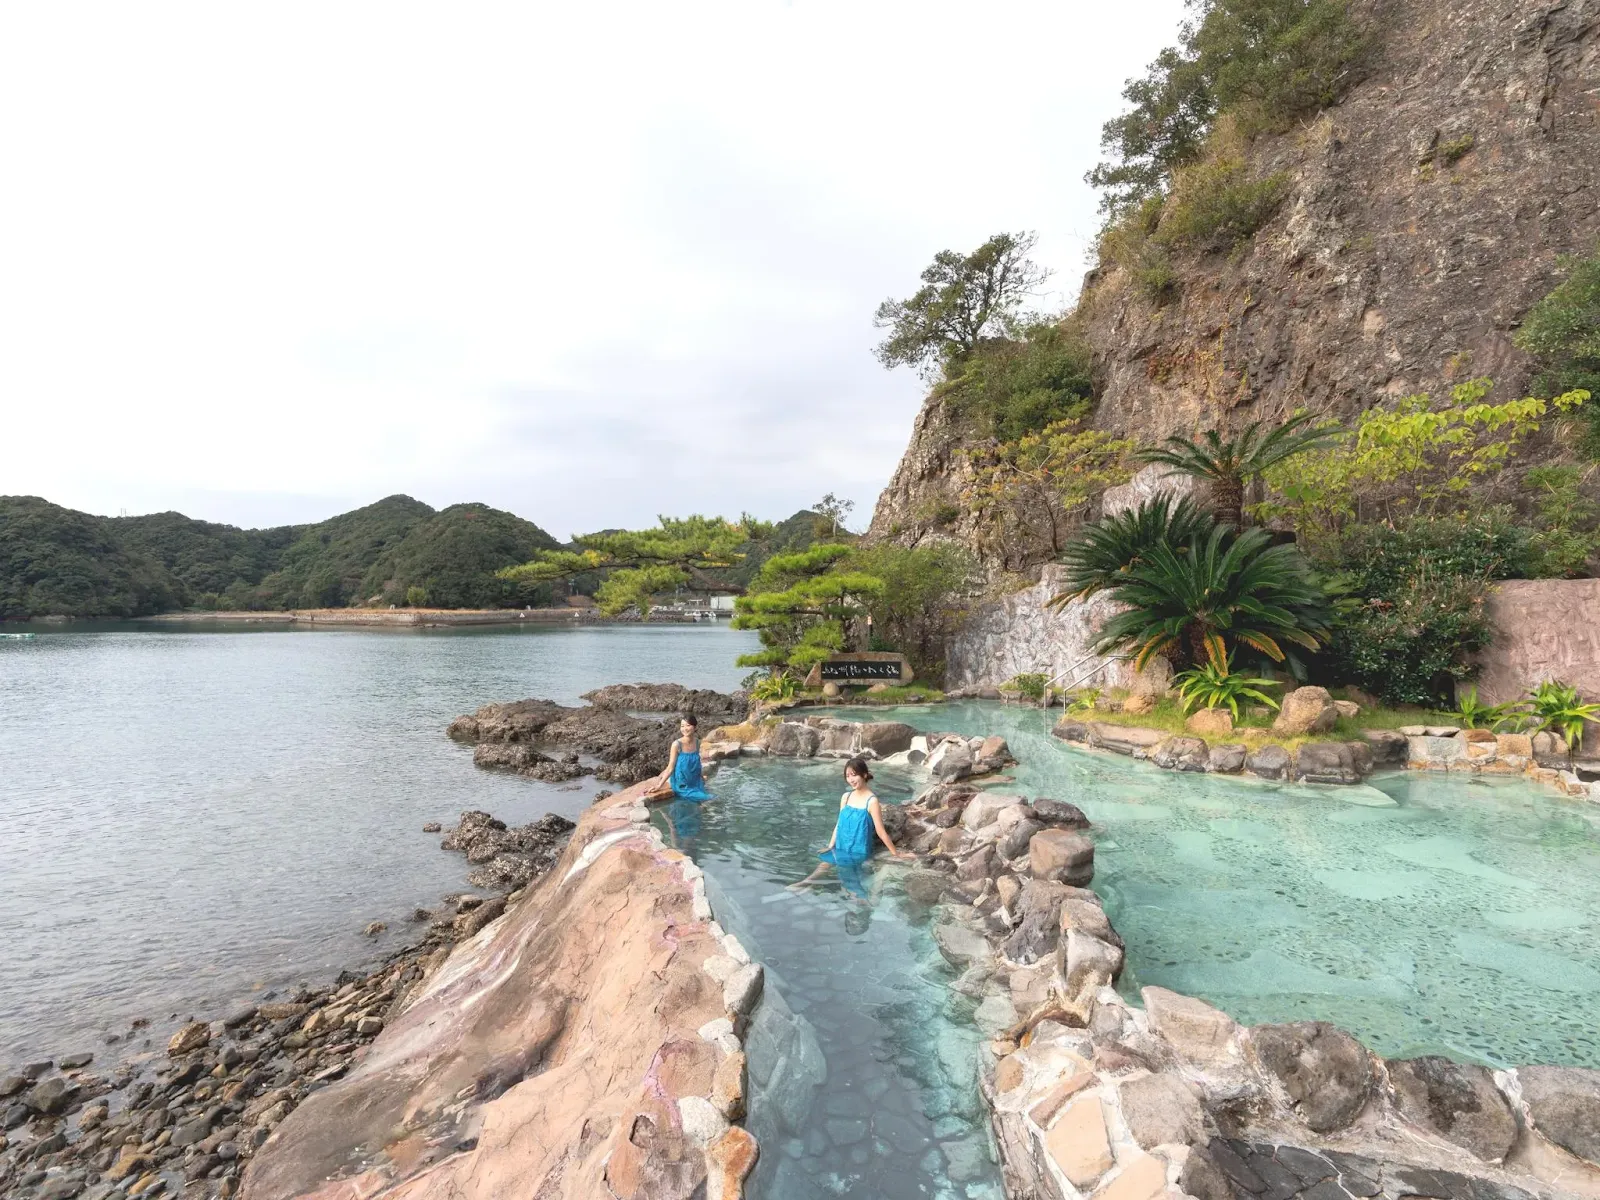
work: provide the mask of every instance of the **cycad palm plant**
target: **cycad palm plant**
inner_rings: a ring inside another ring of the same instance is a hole
[[[1083,528],[1079,537],[1064,550],[1061,561],[1066,568],[1063,590],[1051,598],[1050,607],[1059,608],[1074,599],[1086,597],[1114,587],[1158,545],[1183,545],[1209,535],[1215,523],[1189,496],[1175,500],[1166,494],[1144,500],[1138,507],[1105,517]]]
[[[1114,594],[1127,608],[1104,624],[1096,651],[1127,650],[1135,654],[1135,669],[1142,669],[1156,654],[1167,654],[1196,664],[1207,660],[1220,669],[1228,666],[1229,642],[1248,646],[1276,662],[1285,661],[1285,641],[1315,652],[1328,632],[1329,614],[1326,595],[1310,574],[1300,553],[1290,545],[1272,545],[1269,534],[1256,528],[1239,533],[1220,524],[1186,545],[1157,544],[1114,585]]]
[[[1216,428],[1204,431],[1196,441],[1177,436],[1169,437],[1163,445],[1136,452],[1138,461],[1167,465],[1177,472],[1206,482],[1209,486],[1212,509],[1218,521],[1236,528],[1242,527],[1244,488],[1249,482],[1292,456],[1327,443],[1337,426],[1314,424],[1314,416],[1302,411],[1276,427],[1266,428],[1263,421],[1251,422],[1236,435],[1225,439]]]

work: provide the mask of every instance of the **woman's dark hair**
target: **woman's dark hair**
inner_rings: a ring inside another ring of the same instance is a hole
[[[681,716],[681,721],[688,724],[692,728],[698,729],[698,722],[696,716],[691,713],[686,713]]]
[[[844,769],[846,774],[853,772],[864,781],[870,781],[873,777],[868,767],[867,759],[857,756],[847,761]]]

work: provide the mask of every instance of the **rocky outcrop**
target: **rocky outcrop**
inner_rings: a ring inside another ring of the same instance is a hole
[[[629,785],[659,773],[678,730],[669,722],[635,717],[617,708],[593,706],[572,709],[546,700],[530,699],[517,702],[490,704],[451,722],[446,732],[453,740],[476,745],[475,764],[486,767],[508,769],[540,779],[571,778],[587,772],[579,755],[601,760],[594,772],[595,778]],[[551,758],[550,750],[565,751],[560,759]]]
[[[1041,673],[1064,689],[1074,687],[1126,688],[1137,693],[1164,692],[1172,670],[1161,658],[1138,673],[1127,660],[1094,651],[1099,630],[1121,607],[1105,593],[1053,607],[1052,599],[1063,590],[1064,569],[1054,564],[1042,566],[1038,583],[977,607],[948,646],[946,686],[951,689],[973,689],[999,685],[1020,674]],[[1130,510],[1154,495],[1182,496],[1192,491],[1192,481],[1156,465],[1142,469],[1127,484],[1106,490],[1101,509],[1108,514]],[[891,483],[879,505],[881,509],[896,486]]]
[[[1522,699],[1537,683],[1556,679],[1577,687],[1585,700],[1600,701],[1600,579],[1505,581],[1491,590],[1487,611],[1495,631],[1492,641],[1480,657],[1481,668],[1475,682],[1481,701],[1494,704]],[[1591,735],[1600,743],[1600,729]]]
[[[753,1138],[730,1122],[742,1115],[744,1058],[738,1037],[760,992],[761,970],[711,918],[697,866],[662,844],[631,793],[591,807],[553,870],[428,975],[350,1072],[307,1097],[254,1156],[244,1177],[243,1199],[456,1196],[617,1197],[632,1200],[736,1196],[756,1154]]]
[[[1600,232],[1600,120],[1592,100],[1593,79],[1600,73],[1600,0],[1515,0],[1500,6],[1439,0],[1395,0],[1358,6],[1375,33],[1376,51],[1344,101],[1315,120],[1257,140],[1250,153],[1259,174],[1284,173],[1288,193],[1272,221],[1233,252],[1176,256],[1174,295],[1154,302],[1114,263],[1089,273],[1076,319],[1094,355],[1098,402],[1092,422],[1102,430],[1148,443],[1203,428],[1282,416],[1300,407],[1345,418],[1396,397],[1425,392],[1440,396],[1466,377],[1490,375],[1501,399],[1524,395],[1534,372],[1530,359],[1511,344],[1514,328],[1559,279],[1558,256],[1592,251]],[[875,510],[870,536],[909,545],[948,537],[978,548],[959,496],[967,468],[959,450],[968,432],[935,394],[918,414],[904,458]],[[1497,499],[1516,500],[1515,473],[1507,473]]]
[[[675,683],[642,683],[611,685],[585,693],[580,697],[598,707],[640,712],[694,715],[704,721],[708,719],[721,723],[736,722],[743,719],[748,709],[748,697],[746,693],[723,694],[710,689],[691,689]]]
[[[471,810],[462,813],[458,823],[440,842],[443,849],[461,852],[476,869],[468,875],[468,881],[472,886],[498,891],[509,891],[522,888],[549,869],[561,852],[574,825],[572,821],[553,813],[523,827],[512,829],[486,812]]]

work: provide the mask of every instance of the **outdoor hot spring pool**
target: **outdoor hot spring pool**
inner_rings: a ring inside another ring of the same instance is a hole
[[[1358,787],[1309,787],[1163,771],[1125,758],[1070,747],[1048,736],[1054,715],[988,702],[838,713],[848,719],[899,719],[922,729],[1005,735],[1021,763],[1003,790],[1070,800],[1090,815],[1097,844],[1095,888],[1129,949],[1121,990],[1136,1003],[1142,986],[1158,985],[1204,998],[1246,1024],[1317,1018],[1340,1024],[1385,1057],[1441,1054],[1496,1066],[1537,1063],[1600,1067],[1600,808],[1518,781],[1395,773]],[[929,912],[899,892],[895,868],[868,871],[866,901],[844,894],[836,877],[802,896],[784,889],[810,871],[829,834],[842,784],[840,762],[741,760],[724,765],[711,784],[716,800],[698,809],[678,805],[675,838],[705,868],[718,917],[768,966],[767,991],[750,1036],[751,1127],[764,1147],[751,1196],[766,1200],[830,1196],[997,1197],[1001,1194],[976,1085],[979,1032],[929,934]],[[885,801],[907,801],[926,777],[881,768],[875,786]]]

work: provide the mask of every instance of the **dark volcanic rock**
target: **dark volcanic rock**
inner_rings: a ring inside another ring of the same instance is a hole
[[[510,892],[525,886],[548,869],[559,855],[574,824],[558,814],[549,814],[523,827],[508,829],[503,822],[480,810],[469,810],[462,813],[458,824],[449,831],[441,843],[442,849],[462,851],[477,868],[468,875],[471,886]]]
[[[1548,1066],[1520,1067],[1517,1073],[1521,1088],[1535,1127],[1544,1137],[1581,1158],[1600,1165],[1600,1072],[1585,1069]]]
[[[1031,838],[1046,827],[1043,823],[1035,819],[1025,818],[1014,825],[997,841],[996,848],[1004,859],[1008,860],[1016,858],[1027,851]]]
[[[768,745],[769,754],[782,757],[811,757],[815,755],[822,741],[822,734],[816,729],[801,722],[787,721],[778,725],[772,732]]]
[[[1079,807],[1068,802],[1047,798],[1038,798],[1033,801],[1031,807],[1035,818],[1048,824],[1073,830],[1087,829],[1090,824],[1089,820]]]
[[[745,693],[725,694],[707,689],[691,689],[675,683],[641,683],[611,685],[585,693],[580,697],[597,707],[638,712],[695,715],[703,724],[712,719],[724,724],[742,721],[747,713],[748,697]]]
[[[1246,770],[1259,777],[1269,779],[1281,779],[1285,777],[1290,767],[1290,757],[1288,751],[1280,745],[1268,744],[1250,754],[1246,761]]]
[[[1279,1078],[1308,1127],[1323,1134],[1349,1126],[1365,1105],[1374,1086],[1375,1072],[1371,1054],[1350,1035],[1326,1022],[1299,1022],[1290,1024],[1254,1026],[1249,1037],[1262,1066]]]
[[[1301,746],[1296,757],[1296,776],[1305,782],[1331,784],[1353,784],[1360,781],[1361,775],[1350,746],[1344,743],[1322,742],[1309,742]]]
[[[1203,739],[1192,737],[1172,737],[1160,743],[1150,755],[1151,761],[1164,768],[1190,772],[1204,772],[1209,764],[1209,747]]]
[[[43,1115],[53,1115],[61,1112],[70,1106],[80,1089],[70,1081],[61,1077],[54,1077],[38,1084],[25,1095],[24,1102],[28,1108]]]
[[[1427,1056],[1409,1060],[1390,1060],[1387,1069],[1400,1111],[1407,1119],[1432,1130],[1487,1162],[1500,1162],[1509,1152],[1517,1136],[1517,1122],[1509,1105],[1495,1085],[1489,1071],[1481,1066],[1456,1063],[1440,1056]]]
[[[485,705],[470,716],[457,718],[446,730],[451,738],[479,746],[474,759],[482,765],[512,769],[541,778],[573,778],[585,773],[570,756],[555,761],[549,753],[552,749],[600,758],[606,765],[595,773],[598,778],[629,785],[654,775],[665,765],[668,749],[677,732],[673,723],[633,717],[618,709],[593,706],[569,708],[543,700],[531,699],[513,703]],[[485,744],[526,746],[532,748],[529,753],[483,751]]]

